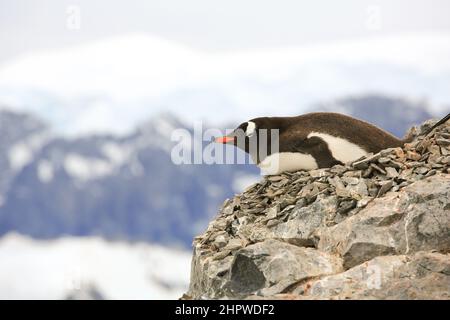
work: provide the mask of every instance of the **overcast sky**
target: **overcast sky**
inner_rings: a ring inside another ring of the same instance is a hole
[[[143,32],[156,35],[200,49],[212,51],[289,46],[365,37],[376,35],[410,32],[450,32],[450,0],[386,0],[378,1],[356,0],[319,0],[311,1],[287,0],[97,0],[0,0],[0,63],[23,53],[43,49],[57,48],[115,35],[133,32]],[[79,28],[74,26],[74,12],[71,5],[75,5],[80,11]]]

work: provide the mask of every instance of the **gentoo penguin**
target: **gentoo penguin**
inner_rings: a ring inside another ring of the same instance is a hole
[[[287,171],[308,170],[331,167],[336,164],[342,164],[356,160],[371,152],[375,153],[387,148],[400,146],[411,140],[407,138],[402,140],[371,124],[342,114],[323,112],[318,112],[292,117],[266,117],[256,118],[243,123],[230,134],[226,136],[216,138],[215,142],[234,145],[249,153],[256,165],[260,166],[262,174],[269,175]],[[271,133],[274,129],[278,129],[278,149],[272,152]],[[261,144],[262,132],[265,132],[265,143]],[[256,147],[252,147],[251,141],[258,141]],[[265,148],[264,153],[259,149]]]

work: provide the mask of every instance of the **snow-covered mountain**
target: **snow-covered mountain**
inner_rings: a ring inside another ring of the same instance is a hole
[[[176,143],[171,141],[170,134],[174,128],[182,128],[182,124],[172,115],[163,114],[145,123],[131,134],[126,136],[96,135],[73,139],[62,138],[55,136],[35,151],[27,143],[27,136],[19,142],[1,145],[2,153],[12,155],[2,174],[8,178],[2,180],[4,187],[0,209],[0,235],[13,230],[40,238],[53,238],[67,234],[79,236],[97,235],[112,239],[140,240],[188,247],[192,241],[192,237],[205,227],[207,222],[224,200],[242,189],[242,182],[248,183],[248,179],[258,178],[256,168],[245,165],[175,165],[171,160],[171,147]],[[13,136],[24,127],[24,126],[6,126],[1,129],[6,136]],[[0,119],[6,117],[5,121],[11,117],[11,112],[0,112]],[[28,155],[26,159],[19,158],[20,154]],[[18,146],[24,149],[21,153],[17,152]],[[22,121],[30,121],[28,117]]]
[[[79,238],[75,237],[66,237],[54,240],[36,240],[13,233],[0,238],[0,299],[143,299],[147,300],[158,299],[177,299],[186,291],[189,279],[190,261],[190,253],[183,251],[142,243],[129,244],[124,242],[108,242],[100,238],[92,237]]]
[[[230,121],[238,121],[263,115],[280,115],[299,114],[312,104],[335,99],[339,97],[370,92],[428,100],[434,114],[450,104],[450,35],[429,33],[379,37],[335,43],[319,44],[296,48],[282,48],[274,50],[257,50],[242,52],[213,53],[201,52],[148,35],[127,35],[65,49],[37,53],[17,58],[0,66],[0,101],[34,112],[51,123],[55,130],[68,134],[100,132],[131,132],[138,122],[162,110],[176,112],[184,121],[207,120],[215,124]]]
[[[11,181],[18,172],[33,159],[34,155],[49,138],[49,133],[46,124],[38,119],[27,114],[4,110],[0,110],[0,201],[0,207],[4,201],[4,195]]]

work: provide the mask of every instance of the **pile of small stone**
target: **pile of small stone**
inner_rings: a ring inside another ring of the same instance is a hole
[[[450,122],[438,127],[428,134],[424,134],[434,122],[430,121],[411,130],[410,135],[415,136],[413,142],[405,144],[403,148],[390,148],[375,154],[370,154],[363,158],[345,165],[337,165],[331,168],[295,172],[265,177],[259,182],[251,186],[241,194],[225,201],[216,218],[210,224],[206,232],[194,239],[194,246],[205,256],[210,256],[214,260],[221,260],[231,255],[235,251],[266,237],[269,231],[281,223],[285,223],[314,206],[312,212],[326,212],[325,226],[332,226],[357,213],[375,198],[381,197],[390,191],[397,191],[410,184],[440,172],[450,173]],[[304,240],[303,246],[315,246],[314,234],[297,237],[297,241]]]

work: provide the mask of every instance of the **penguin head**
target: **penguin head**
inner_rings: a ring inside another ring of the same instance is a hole
[[[263,118],[256,118],[242,123],[227,136],[218,137],[214,139],[214,142],[218,143],[234,145],[235,146],[250,154],[254,160],[258,163],[262,160],[260,156],[262,154],[270,155],[271,141],[271,130],[276,129],[280,130],[276,123],[269,118],[265,117]],[[263,147],[267,150],[259,150]]]

